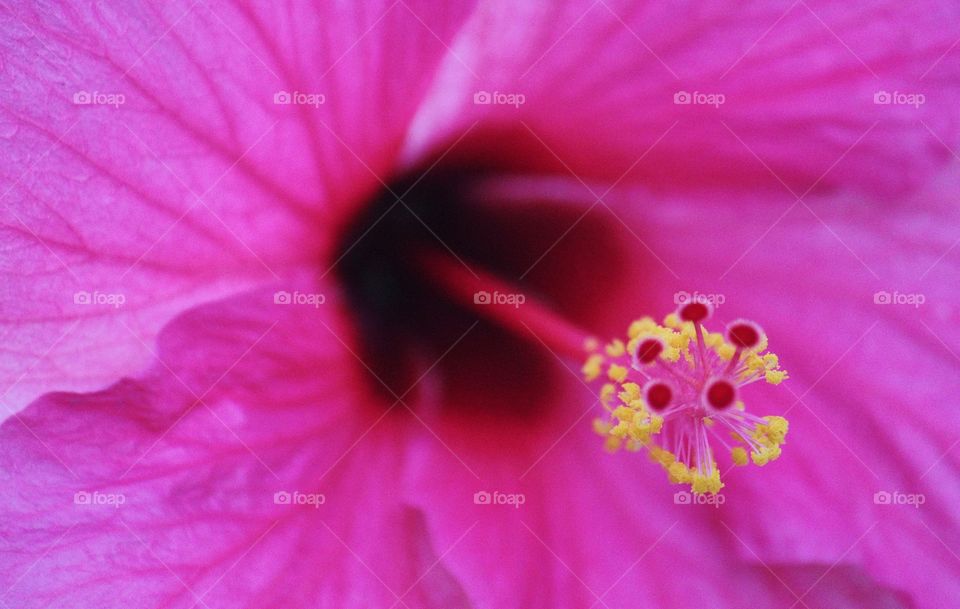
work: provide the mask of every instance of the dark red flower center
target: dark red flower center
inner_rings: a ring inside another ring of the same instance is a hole
[[[389,406],[413,386],[439,389],[442,403],[480,411],[530,412],[549,400],[554,375],[568,374],[534,334],[518,322],[508,329],[510,316],[522,314],[525,301],[537,300],[576,325],[596,331],[597,312],[606,306],[594,296],[610,293],[627,261],[627,244],[616,219],[598,208],[583,216],[583,209],[534,197],[519,203],[486,197],[481,186],[498,172],[460,161],[455,165],[443,163],[399,177],[371,201],[341,236],[336,270],[355,316],[361,344],[356,351],[374,376]],[[425,257],[444,257],[464,273],[477,277],[479,288],[470,303],[431,279],[422,262]],[[482,283],[485,273],[515,287],[516,293],[503,293]],[[507,324],[491,322],[482,307],[494,307]],[[429,377],[418,384],[417,380],[429,370]],[[416,391],[403,399],[412,403]]]

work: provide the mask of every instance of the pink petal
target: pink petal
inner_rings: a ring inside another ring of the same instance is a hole
[[[0,577],[1,601],[8,607],[260,607],[267,608],[392,606],[400,597],[411,606],[463,606],[461,589],[439,563],[420,513],[401,502],[404,480],[403,435],[388,411],[365,400],[359,367],[333,331],[350,340],[334,291],[324,293],[331,300],[319,307],[274,304],[272,291],[260,290],[232,300],[208,305],[177,318],[161,336],[159,361],[145,377],[124,380],[97,394],[49,394],[0,426]],[[297,286],[306,293],[318,288],[305,282]]]
[[[419,117],[425,126],[444,118],[452,133],[481,119],[473,133],[508,163],[617,179],[625,173],[648,184],[676,188],[723,184],[732,188],[779,187],[757,160],[761,158],[798,194],[814,186],[845,184],[879,194],[914,186],[950,157],[937,140],[956,145],[959,127],[952,108],[958,81],[955,43],[960,34],[956,5],[936,1],[910,5],[897,2],[768,2],[733,4],[723,2],[670,4],[574,0],[558,3],[488,3],[476,13],[453,50],[461,61],[450,60]],[[924,94],[923,105],[874,104],[874,95],[881,91]],[[720,106],[674,104],[674,95],[681,91],[724,95]],[[524,95],[525,103],[474,105],[471,94],[481,91]],[[839,156],[846,154],[846,162],[825,176]],[[462,63],[469,65],[476,77],[465,75]],[[498,133],[504,138],[499,145],[489,143]]]
[[[294,264],[316,261],[333,246],[334,230],[361,197],[380,186],[378,175],[387,172],[433,70],[468,7],[432,2],[367,2],[363,12],[322,3],[257,8],[241,3],[126,3],[115,6],[56,3],[48,8],[23,4],[2,8],[0,54],[6,83],[0,96],[0,197],[0,239],[5,252],[0,385],[8,390],[5,401],[18,408],[48,389],[87,390],[105,386],[120,374],[135,372],[149,361],[148,345],[166,320],[189,306],[283,274]],[[283,91],[325,97],[319,105],[276,105],[274,95]],[[77,293],[90,293],[93,301],[124,298],[122,306],[74,304]],[[101,103],[77,104],[86,97]]]

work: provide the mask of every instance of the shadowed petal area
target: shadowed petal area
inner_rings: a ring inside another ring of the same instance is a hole
[[[0,322],[0,390],[15,410],[47,390],[96,390],[147,364],[150,354],[134,333],[150,342],[164,322],[191,305],[283,275],[291,266],[314,262],[331,249],[339,223],[378,182],[377,174],[388,172],[415,108],[470,5],[432,2],[366,2],[361,9],[321,2],[250,3],[177,1],[159,5],[134,1],[113,5],[53,2],[5,4],[0,10],[0,72],[6,85],[0,94],[0,251],[4,292]]]
[[[322,307],[274,304],[272,291],[256,291],[231,301],[207,305],[177,318],[161,336],[159,360],[147,376],[123,380],[102,392],[87,394],[49,393],[0,427],[0,591],[0,600],[8,607],[262,607],[266,608],[403,606],[432,607],[467,606],[462,591],[440,563],[421,514],[402,502],[406,463],[402,457],[404,434],[388,410],[367,407],[352,357],[329,333],[344,328],[333,291]],[[303,292],[317,287],[301,283]]]
[[[956,146],[959,125],[952,106],[957,94],[956,40],[960,37],[956,5],[937,1],[911,5],[890,1],[826,2],[786,0],[782,2],[650,2],[574,0],[556,3],[484,3],[452,48],[479,78],[464,78],[459,62],[448,57],[445,77],[437,81],[418,121],[426,135],[412,146],[415,151],[438,132],[431,127],[444,117],[454,131],[482,116],[491,129],[527,139],[509,155],[518,163],[615,179],[626,173],[645,183],[684,189],[721,185],[740,190],[773,183],[764,163],[799,195],[811,187],[847,184],[886,196],[920,184],[933,168],[951,158],[937,138]],[[844,164],[825,175],[842,155]],[[487,94],[475,104],[473,93]]]

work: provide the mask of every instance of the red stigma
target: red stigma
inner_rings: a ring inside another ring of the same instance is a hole
[[[654,381],[645,386],[645,399],[650,408],[655,411],[661,411],[667,407],[672,400],[673,392],[669,385],[662,382]]]
[[[755,347],[760,342],[761,332],[759,328],[751,322],[745,321],[737,321],[730,325],[727,332],[727,338],[734,346],[747,349]]]
[[[717,410],[723,410],[729,407],[734,403],[736,396],[736,392],[735,388],[729,381],[722,379],[716,379],[707,385],[705,393],[705,401],[712,407]]]
[[[650,364],[663,352],[664,346],[660,340],[654,338],[650,338],[642,341],[637,349],[636,356],[639,362],[646,364]]]
[[[712,307],[708,304],[704,302],[695,301],[682,305],[678,312],[679,317],[684,321],[696,323],[699,323],[710,317],[712,313]]]

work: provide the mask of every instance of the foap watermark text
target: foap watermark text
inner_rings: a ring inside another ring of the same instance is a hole
[[[97,491],[78,491],[74,494],[73,501],[74,504],[80,506],[109,507],[117,508],[126,503],[126,496],[122,493],[105,493]]]
[[[479,291],[474,294],[474,303],[480,305],[508,305],[517,308],[526,302],[526,298],[524,294],[516,293],[503,293],[496,291],[492,292],[484,291]]]
[[[116,108],[125,103],[126,99],[124,94],[113,92],[109,93],[96,91],[90,92],[82,90],[74,93],[72,97],[74,105],[93,105],[112,106]]]
[[[97,291],[90,292],[86,291],[78,291],[73,294],[73,300],[74,304],[79,305],[111,306],[117,308],[124,305],[126,301],[125,295],[121,293],[104,293]]]
[[[311,93],[295,91],[291,92],[281,90],[274,93],[273,98],[273,103],[277,105],[300,105],[318,107],[326,102],[325,94],[319,93]]]
[[[920,493],[906,493],[898,491],[886,491],[882,490],[874,493],[873,500],[874,504],[880,505],[910,506],[917,508],[926,502],[926,498],[924,494]]]
[[[481,490],[476,492],[473,497],[474,504],[479,505],[509,505],[518,508],[525,503],[526,499],[524,494],[520,493],[504,493],[497,491],[490,492]]]
[[[274,493],[273,500],[274,504],[279,505],[310,506],[316,509],[327,502],[324,494],[320,493],[305,493],[298,491],[278,491]]]
[[[679,105],[707,105],[717,108],[725,103],[725,95],[721,93],[710,93],[695,91],[691,92],[683,91],[677,91],[673,97],[674,104]]]
[[[473,97],[474,104],[479,105],[508,105],[518,107],[524,104],[526,100],[525,95],[518,93],[512,93],[496,91],[491,92],[487,91],[477,91]]]
[[[675,304],[680,305],[688,304],[694,302],[712,305],[716,309],[726,301],[725,295],[720,293],[702,293],[696,291],[692,293],[680,290],[674,294],[674,300]]]
[[[318,308],[326,302],[325,294],[319,293],[302,293],[298,291],[291,292],[285,291],[277,291],[274,295],[274,303],[280,305],[306,305]]]
[[[874,303],[880,305],[906,305],[918,308],[926,302],[925,294],[919,293],[902,293],[898,291],[890,292],[882,290],[875,293],[873,297]]]
[[[713,494],[704,494],[681,490],[674,493],[674,503],[678,505],[708,505],[717,508],[725,503],[725,496],[719,493]]]
[[[878,105],[909,105],[917,108],[925,103],[926,99],[925,95],[921,93],[902,92],[898,91],[889,92],[882,90],[874,93],[874,103]]]

